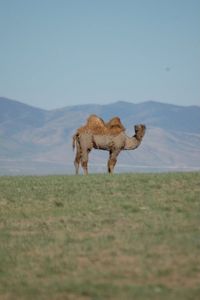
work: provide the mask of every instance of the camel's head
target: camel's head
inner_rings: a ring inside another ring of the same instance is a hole
[[[142,140],[142,139],[145,134],[146,126],[143,124],[138,124],[134,126],[135,130],[135,136],[138,140]]]

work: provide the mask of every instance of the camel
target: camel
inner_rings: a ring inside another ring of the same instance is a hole
[[[146,128],[144,124],[139,124],[134,126],[135,130],[134,136],[130,137],[126,135],[124,126],[122,124],[119,117],[112,118],[109,122],[105,123],[102,119],[95,115],[91,115],[87,120],[87,124],[77,129],[76,133],[73,136],[73,150],[76,146],[76,154],[74,162],[76,174],[78,174],[80,162],[83,169],[85,175],[88,174],[88,158],[89,152],[93,149],[105,150],[109,152],[109,157],[107,165],[108,173],[113,173],[117,160],[119,153],[123,150],[133,150],[137,148],[140,144],[142,140],[145,133]]]

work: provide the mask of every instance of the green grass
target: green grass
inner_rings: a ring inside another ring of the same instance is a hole
[[[167,174],[136,174],[73,176],[21,177],[0,177],[0,300],[42,299],[47,300],[55,299],[59,300],[116,299],[146,299],[150,300],[163,299],[169,300],[200,299],[200,173],[171,173]]]

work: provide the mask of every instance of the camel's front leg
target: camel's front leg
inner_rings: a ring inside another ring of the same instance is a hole
[[[114,170],[114,168],[116,164],[117,160],[117,158],[118,154],[119,156],[120,150],[110,150],[109,158],[108,163],[108,173],[111,173],[112,174]]]

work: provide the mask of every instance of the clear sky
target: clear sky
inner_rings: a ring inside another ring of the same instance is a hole
[[[104,104],[120,100],[138,103],[148,100],[152,100],[181,105],[200,105],[200,0],[194,0],[0,0],[0,96],[11,98],[36,106],[49,109],[78,104],[93,103]]]

